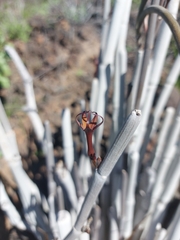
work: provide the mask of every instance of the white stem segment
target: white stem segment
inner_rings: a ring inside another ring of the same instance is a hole
[[[110,227],[109,240],[119,240],[119,231],[117,223],[116,214],[115,208],[111,207],[109,210],[109,217]]]
[[[25,218],[28,223],[28,226],[35,234],[37,236],[40,234],[37,232],[36,225],[40,226],[42,229],[46,229],[49,236],[49,237],[53,237],[50,229],[48,225],[47,219],[40,206],[41,202],[41,197],[39,191],[37,187],[31,180],[25,172],[22,167],[21,158],[19,154],[19,153],[13,151],[13,147],[11,147],[12,140],[10,142],[3,128],[1,122],[0,124],[0,147],[2,151],[5,160],[7,161],[12,172],[17,185],[19,193],[23,207],[24,213]]]
[[[112,133],[113,135],[112,139],[114,140],[120,128],[122,127],[124,119],[124,102],[125,98],[124,94],[125,88],[125,78],[126,70],[127,58],[125,50],[124,51],[124,56],[122,52],[116,52],[115,64],[114,83],[113,105],[113,124],[112,122],[113,129]]]
[[[107,95],[109,86],[110,78],[110,67],[109,65],[107,66],[103,64],[100,64],[99,71],[99,93],[97,103],[97,110],[98,114],[104,118],[105,116],[105,111],[107,103]],[[100,126],[100,127],[96,129],[95,136],[95,150],[98,157],[100,154],[100,143],[102,138],[103,132],[103,125]]]
[[[110,18],[111,5],[111,1],[109,0],[105,0],[104,5],[103,20],[102,36],[101,39],[101,56],[102,60],[104,57],[105,48],[107,43],[108,35],[109,26]]]
[[[51,135],[50,126],[48,121],[46,121],[45,124],[45,132],[44,151],[46,154],[46,163],[47,169],[48,187],[49,195],[54,195],[56,190],[56,184],[53,177],[53,173],[55,165],[55,163],[53,151],[52,137]]]
[[[136,207],[134,215],[134,227],[138,225],[143,219],[149,208],[150,203],[150,199],[153,187],[154,187],[155,179],[156,179],[156,175],[155,170],[149,167],[146,167],[144,171],[140,177],[139,185],[138,188],[138,192],[136,198]]]
[[[122,126],[124,121],[125,115],[125,77],[127,70],[127,57],[126,42],[127,36],[128,26],[130,11],[132,0],[127,0],[126,2],[126,6],[123,12],[123,17],[120,24],[120,35],[118,39],[117,48],[115,56],[115,70],[114,81],[114,85],[113,106],[114,104],[113,117],[114,135],[116,136],[119,130]]]
[[[90,235],[88,233],[84,232],[80,234],[82,235],[79,236],[79,240],[90,240]]]
[[[171,177],[167,183],[166,184],[166,188],[164,188],[164,190],[155,208],[149,225],[147,229],[146,228],[141,238],[141,240],[152,240],[154,237],[155,229],[158,223],[161,223],[163,215],[167,205],[173,196],[177,188],[180,177],[180,173],[179,164],[180,158],[178,154],[178,156],[175,160],[174,158],[174,163],[172,166],[173,169]]]
[[[69,171],[65,168],[61,166],[57,166],[56,171],[57,177],[58,175],[58,180],[63,187],[66,191],[71,204],[73,209],[76,211],[77,211],[78,203],[75,187],[73,180]]]
[[[111,69],[114,63],[115,53],[117,47],[120,34],[120,29],[124,27],[124,23],[126,25],[129,14],[129,12],[131,0],[128,0],[128,4],[125,6],[123,0],[116,0],[114,7],[113,14],[110,27],[109,32],[107,43],[105,50],[103,53],[103,58],[99,68],[99,92],[97,110],[98,114],[102,116],[103,117],[105,116],[105,112],[107,100],[107,96],[111,73],[112,75],[112,69]],[[100,155],[100,143],[102,138],[103,132],[103,128],[102,126],[96,130],[96,141],[95,143],[96,151],[96,155]],[[127,28],[125,27],[123,30],[122,42],[124,43],[124,39],[126,39]],[[126,62],[126,54],[124,54],[125,58],[124,58],[122,63],[124,66],[124,62]],[[122,13],[126,13],[125,18],[123,18],[124,14]],[[121,52],[125,53],[124,48]],[[121,21],[124,19],[125,23]]]
[[[12,131],[9,121],[6,115],[6,113],[2,104],[1,99],[0,102],[0,121],[5,132],[9,142],[10,142],[11,146],[11,152],[13,152],[9,154],[15,154],[13,155],[19,155],[18,144],[17,146],[16,137],[14,131]],[[7,152],[4,152],[4,154],[8,154],[8,150]]]
[[[172,124],[175,112],[175,109],[171,107],[168,107],[166,110],[164,120],[158,137],[157,146],[154,150],[154,153],[152,153],[151,158],[152,164],[152,168],[156,170],[156,172],[159,166],[160,162],[160,161],[162,158],[162,157],[165,147],[166,142],[168,137],[169,131],[171,127],[171,123]]]
[[[164,240],[164,238],[166,234],[166,229],[162,228],[161,228],[157,230],[155,236],[154,240]]]
[[[137,149],[140,149],[143,139],[145,135],[149,118],[151,109],[153,104],[154,98],[160,79],[165,59],[169,45],[172,33],[171,32],[168,25],[167,25],[165,21],[163,21],[160,27],[160,29],[155,43],[154,50],[153,64],[151,72],[150,79],[147,90],[146,99],[146,103],[143,107],[142,109],[143,115],[141,127],[138,130],[139,137],[138,138],[137,145]],[[177,15],[179,1],[175,0],[173,0],[169,2],[168,6],[169,12]]]
[[[120,26],[123,16],[123,12],[125,8],[125,5],[123,4],[123,0],[116,0],[114,7],[113,14],[110,27],[107,43],[104,56],[104,59],[102,60],[105,65],[109,65],[108,64],[112,65],[114,62],[115,51],[117,46],[118,40],[120,33]]]
[[[175,121],[173,127],[173,128],[169,137],[168,142],[166,146],[161,164],[159,169],[157,173],[157,176],[156,183],[153,190],[152,195],[152,204],[154,204],[158,199],[165,187],[164,182],[165,177],[167,173],[172,160],[176,152],[176,145],[179,138],[180,130],[180,116],[178,116]]]
[[[142,109],[145,104],[146,106],[146,99],[148,86],[150,78],[151,70],[152,72],[153,59],[150,59],[149,62],[147,69],[147,71],[145,77],[143,88],[140,102],[140,109]]]
[[[132,82],[132,86],[130,87],[132,87],[130,95],[128,99],[128,103],[127,114],[131,114],[129,113],[135,108],[135,104],[137,96],[138,87],[139,83],[140,73],[143,59],[144,51],[142,50],[138,50],[136,58],[136,64],[135,69],[133,75]]]
[[[139,162],[139,154],[138,152],[134,152],[129,155],[130,164],[130,168],[128,186],[127,192],[126,207],[126,222],[124,232],[124,237],[126,238],[130,237],[131,234],[133,229],[134,209],[135,205],[135,191],[137,182],[137,178]]]
[[[119,220],[120,224],[118,225],[120,225],[119,229],[120,235],[120,239],[124,236],[124,232],[126,221],[126,199],[127,193],[128,179],[128,175],[127,173],[123,168],[122,173],[122,184],[121,201],[121,216]]]
[[[97,109],[97,102],[99,91],[99,82],[97,78],[94,78],[92,82],[91,94],[90,101],[90,109],[91,111],[95,111],[96,113]]]
[[[62,134],[63,140],[64,158],[67,169],[68,169],[71,173],[74,162],[74,152],[73,139],[72,134],[71,119],[70,110],[68,109],[64,109],[62,113]]]
[[[169,45],[172,34],[168,26],[165,21],[162,21],[157,38],[155,45],[154,54],[154,59],[153,66],[150,79],[151,79],[151,84],[155,86],[155,90],[159,82],[165,59]],[[180,1],[175,0],[171,0],[168,5],[168,9],[171,14],[176,18],[178,10],[179,2]]]
[[[6,115],[6,113],[4,109],[3,105],[1,101],[1,98],[0,101],[0,121],[2,124],[5,131],[6,132],[10,131],[11,129],[11,127],[8,119]]]
[[[11,46],[7,46],[9,45],[5,46],[5,50],[12,59],[19,72],[20,75],[23,80],[25,85],[28,85],[28,87],[25,86],[26,95],[27,101],[27,105],[30,109],[37,110],[37,108],[34,94],[33,85],[33,80],[24,64],[23,63],[15,49]]]
[[[22,230],[26,230],[26,227],[20,216],[18,212],[10,200],[5,190],[3,183],[0,180],[0,202],[1,210],[3,210],[7,215],[12,225],[17,227],[17,228]]]
[[[12,59],[19,72],[20,75],[23,80],[25,92],[26,100],[26,106],[25,110],[26,110],[29,117],[31,121],[36,135],[38,140],[42,143],[43,142],[44,132],[44,128],[41,120],[37,112],[37,108],[36,103],[33,86],[33,80],[25,66],[17,53],[13,47],[7,45],[6,47],[5,45],[5,49],[8,54]]]
[[[54,157],[53,152],[53,148],[52,139],[49,122],[47,120],[45,123],[45,140],[43,144],[45,155],[46,153],[46,162],[47,170],[48,188],[48,192],[49,212],[49,216],[50,226],[53,233],[54,238],[60,237],[59,236],[58,228],[57,224],[56,219],[55,202],[56,186],[55,180],[54,182],[53,172],[55,165]]]
[[[153,125],[152,127],[151,138],[157,129],[159,124],[159,120],[161,116],[163,110],[166,105],[167,102],[174,86],[177,80],[180,73],[180,55],[178,55],[170,71],[165,83],[163,87],[163,89],[160,95],[154,110],[153,117],[154,115]]]
[[[55,203],[55,201],[54,194],[53,196],[52,194],[48,196],[48,201],[50,210],[49,213],[49,217],[50,227],[52,231],[53,235],[54,240],[55,239],[57,239],[61,236],[60,235],[57,222],[56,219]]]
[[[71,220],[71,216],[69,212],[65,210],[62,210],[58,212],[57,222],[59,230],[60,236],[60,240],[66,237],[67,235],[70,231],[72,227]]]

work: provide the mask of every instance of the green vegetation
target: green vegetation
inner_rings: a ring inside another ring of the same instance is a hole
[[[7,35],[10,41],[11,40],[21,40],[26,42],[29,38],[29,36],[31,32],[31,28],[27,22],[25,21],[21,21],[15,20],[15,21],[8,23],[7,24]]]
[[[32,30],[29,24],[29,19],[36,15],[47,16],[48,12],[49,12],[50,4],[57,2],[57,0],[52,1],[44,0],[40,0],[36,2],[28,1],[25,2],[20,0],[8,0],[1,3],[0,8],[0,23],[1,21],[0,28],[0,88],[8,88],[10,84],[9,80],[9,76],[11,75],[10,69],[8,65],[8,57],[4,52],[4,48],[5,44],[15,40],[20,40],[26,42],[29,38]]]
[[[173,37],[172,38],[170,44],[169,50],[169,54],[172,54],[173,56],[174,59],[178,54],[178,50],[177,46]]]
[[[2,5],[1,7],[0,12],[0,13],[0,22],[1,20],[0,30],[1,34],[4,38],[6,43],[12,40],[19,40],[26,41],[28,40],[31,29],[28,23],[25,19],[22,18],[21,14],[19,15],[13,14],[13,9],[11,15],[10,14],[10,9],[6,9],[4,5],[4,10]]]
[[[42,150],[37,150],[35,153],[35,155],[39,158],[44,156],[44,154]]]
[[[82,3],[76,6],[74,6],[72,5],[69,9],[66,5],[65,8],[64,6],[63,13],[67,18],[68,19],[72,22],[76,23],[76,24],[84,22],[87,16],[87,6],[86,1],[84,4],[82,1]]]
[[[39,1],[33,4],[31,2],[27,2],[26,7],[25,7],[23,12],[22,14],[24,19],[28,20],[29,19],[34,16],[38,15],[42,16],[46,16],[49,12],[50,4],[50,2],[46,0],[47,1]],[[56,0],[52,1],[53,2]]]
[[[87,16],[87,7],[88,1],[81,1],[78,4],[74,1],[70,4],[65,1],[59,0],[37,0],[39,1],[31,0],[24,1],[20,0],[3,0],[0,6],[0,54],[0,88],[8,88],[10,84],[9,79],[10,74],[10,70],[8,66],[8,59],[4,52],[4,45],[12,41],[19,40],[26,42],[29,39],[32,29],[29,24],[29,20],[34,16],[40,16],[45,17],[49,14],[51,9],[58,9],[57,14],[57,18],[59,13],[65,15],[67,19],[72,22],[77,24],[84,21]]]
[[[133,0],[132,3],[137,6],[139,6],[141,2],[141,0]]]
[[[7,64],[6,59],[2,57],[2,53],[0,56],[0,88],[8,88],[10,85],[9,78],[8,78],[10,75],[10,70]]]
[[[0,34],[0,88],[8,88],[10,84],[9,79],[9,75],[10,77],[11,73],[10,69],[8,65],[8,56],[4,53],[6,52],[1,51],[2,47],[4,43],[4,39]]]
[[[77,77],[82,77],[86,75],[86,72],[85,71],[81,69],[77,69],[76,74]]]
[[[20,98],[14,97],[16,98],[11,99],[11,101],[6,103],[5,105],[4,103],[5,110],[8,117],[12,117],[17,111],[21,111],[22,105],[22,104],[19,99]]]

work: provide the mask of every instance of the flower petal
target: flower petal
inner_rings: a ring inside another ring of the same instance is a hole
[[[87,127],[87,122],[88,120],[87,119],[86,112],[83,112],[82,115],[82,120],[81,127],[84,131]]]
[[[98,115],[96,112],[95,114],[89,125],[89,127],[92,131],[94,129],[97,123],[98,119]]]

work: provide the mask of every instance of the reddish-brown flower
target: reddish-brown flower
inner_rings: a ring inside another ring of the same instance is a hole
[[[99,165],[101,161],[101,159],[100,157],[96,158],[96,157],[92,142],[93,131],[103,123],[103,118],[95,112],[89,111],[85,111],[81,113],[79,113],[76,117],[76,121],[77,123],[85,133],[86,134],[88,149],[88,154],[93,163],[93,165],[97,168]],[[98,121],[98,120],[100,120],[99,124]],[[81,119],[80,117],[81,115]]]

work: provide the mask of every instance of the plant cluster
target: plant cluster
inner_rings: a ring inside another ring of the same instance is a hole
[[[98,70],[98,78],[93,78],[91,96],[89,104],[91,111],[86,111],[83,99],[81,103],[82,112],[77,115],[76,121],[81,129],[80,136],[83,148],[79,157],[75,151],[71,123],[71,114],[68,108],[64,109],[61,114],[64,161],[59,161],[56,165],[54,156],[52,137],[49,122],[45,121],[44,125],[39,117],[34,94],[32,78],[15,50],[10,46],[6,46],[5,50],[14,62],[23,80],[26,100],[26,111],[31,121],[37,140],[46,159],[47,173],[48,197],[43,196],[37,187],[29,178],[22,167],[21,160],[16,141],[15,135],[11,127],[3,107],[0,101],[0,149],[4,158],[9,166],[16,182],[23,209],[23,219],[10,200],[2,183],[0,180],[0,206],[10,219],[12,225],[19,229],[31,231],[38,240],[44,239],[45,234],[47,239],[82,240],[90,239],[117,240],[123,239],[144,240],[179,240],[180,232],[178,221],[180,210],[179,200],[177,195],[180,175],[179,167],[180,153],[180,107],[166,107],[169,96],[178,78],[180,70],[180,56],[178,55],[173,63],[165,82],[159,98],[155,101],[156,92],[161,79],[164,64],[172,35],[175,39],[177,47],[180,54],[180,27],[175,19],[179,6],[179,1],[175,0],[167,1],[152,0],[151,2],[142,0],[139,9],[136,28],[137,40],[137,48],[136,65],[127,96],[125,92],[126,88],[127,60],[126,40],[127,36],[129,19],[132,1],[116,0],[111,10],[111,0],[105,0],[104,5],[103,26],[101,48]],[[109,148],[103,160],[101,157],[101,143],[103,135],[103,128],[106,118],[110,81],[114,81],[113,100],[112,124],[109,139]],[[147,150],[150,146],[152,150],[149,155]],[[94,167],[91,167],[90,160],[92,161]],[[169,218],[169,212],[174,213]],[[109,19],[112,10],[111,22]],[[157,18],[157,13],[161,18]]]

